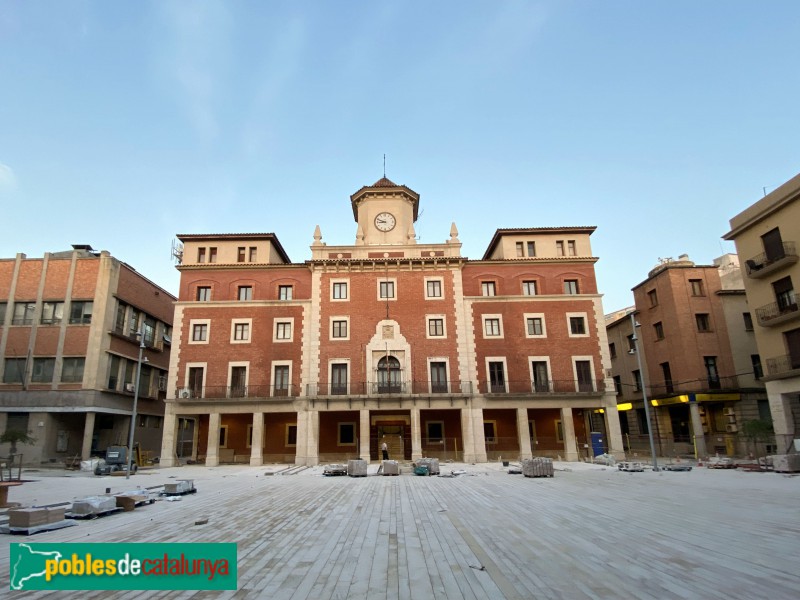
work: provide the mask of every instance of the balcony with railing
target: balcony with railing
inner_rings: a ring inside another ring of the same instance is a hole
[[[265,385],[231,386],[211,386],[180,388],[176,391],[176,400],[181,401],[234,401],[249,400],[282,399],[299,396],[299,387],[288,384],[275,386]]]
[[[758,324],[762,326],[767,327],[772,327],[800,317],[800,313],[797,302],[792,294],[791,300],[787,301],[775,302],[755,309]]]
[[[669,396],[693,393],[724,391],[737,390],[739,386],[738,378],[735,376],[728,376],[722,377],[718,376],[708,378],[680,381],[676,380],[652,383],[647,386],[647,392],[649,397],[655,399]]]
[[[582,394],[589,395],[601,395],[605,393],[605,381],[601,379],[595,380],[548,380],[531,382],[530,380],[497,382],[486,381],[480,382],[480,390],[484,393],[490,395],[523,395],[544,396]]]
[[[800,376],[800,356],[785,355],[777,357],[769,358],[766,361],[767,373],[767,377],[773,379],[780,379],[790,377]]]
[[[782,252],[762,253],[744,261],[747,274],[750,278],[756,279],[765,277],[779,270],[788,265],[798,262],[798,256],[794,242],[782,242]]]
[[[383,396],[390,395],[399,396],[444,395],[450,394],[463,395],[472,393],[472,383],[467,381],[388,381],[366,382],[331,383],[310,384],[306,387],[308,397],[345,396]]]

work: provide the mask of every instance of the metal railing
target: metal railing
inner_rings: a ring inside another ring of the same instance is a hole
[[[755,309],[756,314],[759,324],[766,325],[778,318],[789,315],[798,314],[798,305],[796,301],[790,303],[782,302],[775,302]]]
[[[235,386],[205,386],[201,388],[177,388],[175,396],[177,400],[209,400],[249,398],[253,399],[293,397],[299,396],[299,391],[296,386],[290,384],[277,386],[263,385]]]
[[[702,392],[712,390],[723,390],[738,389],[739,385],[737,376],[727,376],[723,377],[707,378],[687,381],[674,381],[653,383],[647,386],[648,397],[657,397],[678,394]]]
[[[766,361],[767,371],[768,375],[779,375],[789,373],[800,368],[800,356],[784,355],[779,357],[768,358]]]
[[[486,381],[480,383],[480,388],[484,393],[496,395],[521,394],[546,395],[553,394],[601,394],[605,392],[605,382],[601,379],[587,381],[571,379],[567,380],[552,380],[531,382],[530,380],[516,381],[508,381],[501,383]]]
[[[472,394],[472,383],[468,381],[403,381],[401,382],[365,382],[331,383],[310,384],[305,387],[309,397],[346,395],[351,396],[376,395],[445,394]]]
[[[782,242],[782,254],[770,256],[765,252],[746,260],[745,263],[746,271],[748,275],[754,274],[766,267],[787,258],[797,258],[796,246],[794,242]]]

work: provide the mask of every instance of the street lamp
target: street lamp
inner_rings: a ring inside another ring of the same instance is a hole
[[[632,340],[635,347],[629,350],[629,354],[636,354],[640,376],[647,427],[653,466],[653,471],[659,471],[650,417],[649,404],[647,396],[646,387],[644,380],[644,373],[638,343],[638,338],[636,333],[636,329],[642,326],[635,320],[634,313],[630,314],[633,331]]]
[[[127,460],[126,479],[129,479],[131,470],[134,438],[136,415],[137,417],[137,405],[139,393],[141,370],[143,359],[143,351],[145,347],[143,325],[141,330],[136,334],[139,339],[139,350],[136,374],[135,379],[133,405],[129,433]]]

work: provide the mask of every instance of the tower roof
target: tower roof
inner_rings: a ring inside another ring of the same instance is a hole
[[[370,186],[364,186],[351,196],[351,203],[355,220],[359,220],[357,215],[358,204],[366,197],[372,195],[383,195],[390,191],[404,196],[413,203],[413,218],[416,222],[418,215],[419,194],[404,185],[399,185],[393,182],[384,176],[380,179]]]

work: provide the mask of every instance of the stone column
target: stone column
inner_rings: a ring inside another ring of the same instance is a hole
[[[461,413],[462,421],[462,433],[464,440],[464,456],[463,461],[467,463],[483,462],[487,461],[483,424],[483,413],[481,408],[464,408]]]
[[[411,422],[411,433],[412,453],[411,460],[415,461],[422,458],[421,429],[420,409],[415,407],[410,408]]]
[[[520,460],[523,460],[527,458],[532,458],[532,452],[528,421],[528,414],[526,408],[517,408],[517,424],[520,449]]]
[[[608,446],[608,453],[612,455],[618,460],[625,460],[624,442],[622,436],[615,395],[604,407],[604,414]]]
[[[208,466],[219,466],[219,437],[220,433],[221,417],[220,413],[212,413],[209,415],[208,438],[205,465]]]
[[[299,410],[296,415],[297,420],[295,465],[307,465],[308,434],[308,412],[304,410]]]
[[[81,456],[81,460],[89,460],[91,453],[91,449],[93,434],[95,419],[95,412],[86,412],[85,417],[84,430],[82,443]]]
[[[259,466],[263,465],[263,445],[264,423],[264,412],[255,412],[253,415],[250,466]]]
[[[578,461],[578,454],[576,444],[576,438],[572,410],[569,406],[561,409],[561,415],[564,444],[564,459],[567,461]]]
[[[690,414],[692,429],[694,440],[694,446],[698,459],[707,456],[707,452],[705,436],[699,404],[695,401],[691,401],[689,405],[690,409]]]
[[[309,466],[313,466],[319,463],[319,410],[310,410],[308,413],[308,425],[307,429],[308,433],[307,460],[306,464]]]
[[[369,462],[370,458],[370,411],[367,409],[363,409],[359,411],[360,418],[359,431],[360,435],[359,442],[359,449],[360,459]]]
[[[175,443],[178,424],[178,419],[170,403],[166,403],[165,409],[162,438],[162,443],[159,464],[160,467],[170,467],[177,466],[176,459],[176,448]]]

